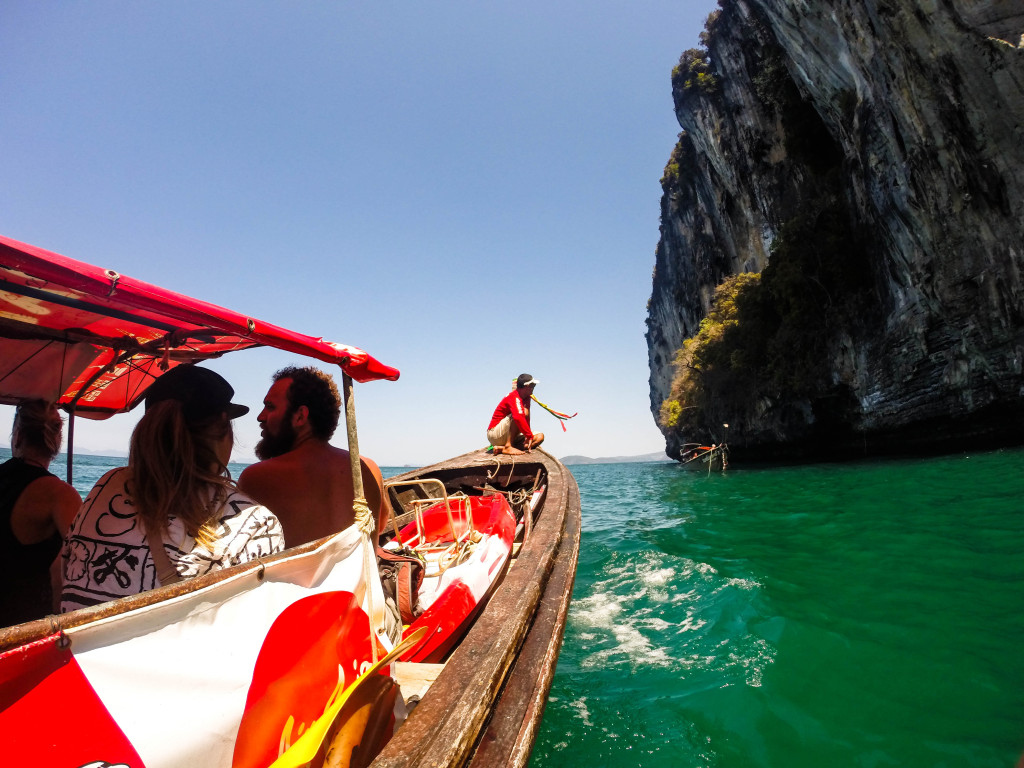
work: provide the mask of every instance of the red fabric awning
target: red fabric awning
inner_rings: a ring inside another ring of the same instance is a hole
[[[399,370],[383,364],[360,349],[301,334],[95,266],[0,236],[0,403],[12,404],[32,396],[74,406],[79,415],[101,418],[131,409],[140,401],[149,385],[173,365],[218,357],[226,352],[260,346],[269,346],[338,365],[356,381],[398,380]]]

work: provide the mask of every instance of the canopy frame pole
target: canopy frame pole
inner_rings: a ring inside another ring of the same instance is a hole
[[[379,657],[378,642],[388,642],[387,625],[382,592],[372,586],[375,581],[379,582],[375,549],[379,526],[378,514],[369,510],[363,481],[355,414],[353,383],[351,376],[342,368],[342,380],[345,408],[347,438],[352,479],[353,497],[352,507],[356,523],[362,535],[363,565],[371,632],[378,638],[371,643],[373,664],[377,663]],[[348,364],[349,360],[345,359],[341,366]]]
[[[74,402],[68,409],[69,418],[68,424],[66,467],[66,481],[69,485],[73,485],[73,466],[74,446],[75,414]]]
[[[354,501],[361,498],[365,503],[365,492],[363,484],[355,411],[353,381],[350,375],[342,369],[342,379],[345,410],[348,451],[349,449]]]

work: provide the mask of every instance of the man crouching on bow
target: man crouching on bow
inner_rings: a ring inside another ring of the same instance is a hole
[[[487,437],[495,454],[519,455],[538,447],[544,440],[544,433],[533,433],[530,426],[530,403],[535,387],[539,382],[529,374],[523,373],[516,379],[516,388],[501,400],[493,413],[487,432]]]

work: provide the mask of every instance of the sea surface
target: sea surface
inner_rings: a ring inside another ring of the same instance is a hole
[[[1024,449],[936,458],[748,469],[733,465],[726,474],[693,473],[673,463],[570,466],[580,486],[583,521],[580,561],[563,649],[530,767],[535,768],[666,766],[825,768],[833,766],[1014,766],[1024,748]]]
[[[564,644],[530,768],[597,768],[682,766],[820,768],[835,766],[1012,767],[1024,751],[1024,449],[934,458],[745,469],[734,465],[724,474],[695,473],[675,464],[607,464],[570,467],[581,488],[583,524],[579,566]],[[76,456],[74,484],[84,495],[105,470],[126,463],[124,458]],[[381,468],[390,476],[406,468]],[[60,459],[51,468],[63,475]],[[235,478],[244,465],[231,465]]]

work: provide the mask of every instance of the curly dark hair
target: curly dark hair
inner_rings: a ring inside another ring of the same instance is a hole
[[[339,422],[341,407],[341,397],[332,376],[314,367],[297,367],[289,366],[276,372],[273,377],[273,383],[286,378],[291,379],[287,395],[290,412],[301,406],[306,406],[309,413],[309,420],[315,437],[322,440],[329,440],[333,435]]]

